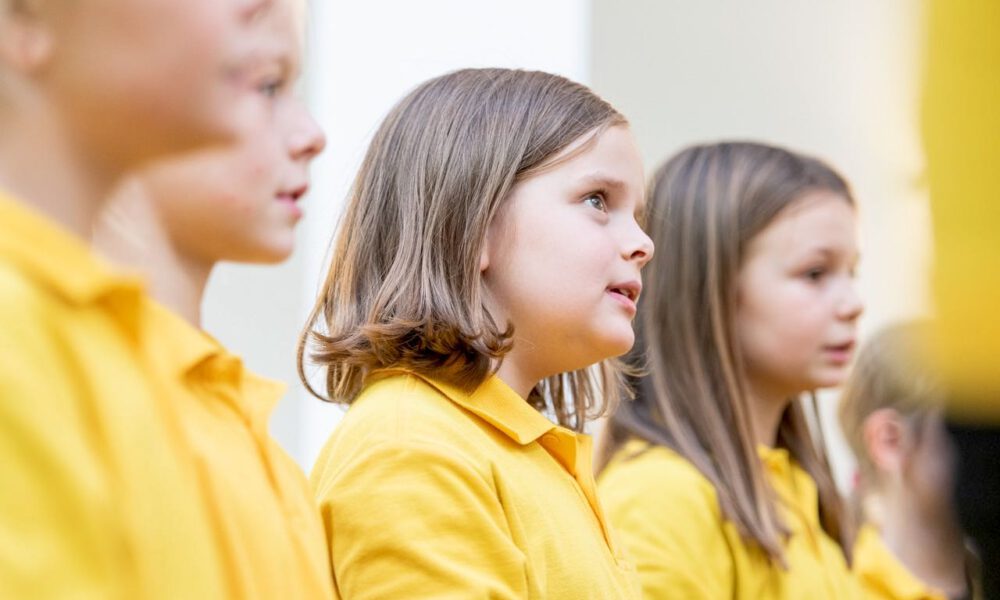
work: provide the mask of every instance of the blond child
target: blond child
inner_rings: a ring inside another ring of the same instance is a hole
[[[280,0],[266,18],[280,35],[261,56],[259,93],[267,105],[269,117],[244,133],[233,147],[203,150],[160,161],[130,178],[107,207],[95,235],[96,246],[117,262],[142,271],[150,280],[153,299],[144,303],[142,313],[151,339],[150,354],[167,383],[168,400],[198,466],[204,495],[214,517],[213,533],[226,563],[231,598],[332,598],[322,527],[305,476],[268,433],[268,416],[284,391],[283,385],[254,375],[243,367],[241,361],[200,329],[200,309],[208,278],[219,260],[256,263],[282,261],[292,252],[295,226],[301,215],[300,200],[308,190],[310,161],[324,148],[324,136],[292,89],[301,65],[300,3]]]
[[[260,99],[249,93],[260,50],[271,35],[259,28],[258,16],[269,9],[267,1],[85,0],[75,1],[0,1],[0,235],[0,515],[0,598],[216,598],[225,596],[224,569],[209,533],[213,525],[197,486],[197,477],[143,354],[144,330],[138,317],[144,297],[140,285],[94,257],[87,245],[93,221],[116,178],[150,158],[207,144],[226,143],[262,114]]]
[[[862,349],[843,393],[839,414],[841,426],[858,462],[854,517],[860,526],[854,545],[854,568],[870,597],[885,599],[942,599],[971,597],[970,572],[975,563],[965,549],[964,537],[952,504],[954,457],[941,414],[945,399],[945,390],[935,374],[927,368],[922,352],[930,338],[930,326],[925,323],[907,323],[886,328],[873,336]]]

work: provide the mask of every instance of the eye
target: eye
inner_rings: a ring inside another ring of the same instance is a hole
[[[805,277],[811,281],[818,281],[822,279],[826,272],[825,269],[818,267],[807,270],[804,274]]]
[[[281,93],[285,86],[285,79],[278,77],[271,77],[263,80],[257,87],[257,91],[262,95],[268,98],[274,98]]]
[[[607,202],[603,193],[593,193],[584,198],[584,203],[602,212],[608,212]]]

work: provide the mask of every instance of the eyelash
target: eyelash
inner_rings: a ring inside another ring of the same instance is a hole
[[[272,99],[279,95],[285,86],[285,80],[282,78],[272,78],[266,80],[259,85],[258,86],[258,91],[266,97]]]
[[[804,274],[805,277],[811,281],[818,281],[826,274],[826,270],[822,268],[812,268],[807,270]]]
[[[608,212],[608,205],[605,193],[600,191],[591,193],[584,197],[583,201],[601,212],[606,213]],[[592,199],[598,199],[600,202],[600,206],[596,206],[592,203],[588,202]]]

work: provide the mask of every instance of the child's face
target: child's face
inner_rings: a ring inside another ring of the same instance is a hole
[[[128,169],[149,158],[235,138],[239,132],[262,117],[263,107],[250,88],[259,81],[259,56],[265,46],[273,43],[276,33],[264,17],[271,9],[272,0],[82,0],[44,4],[54,48],[41,78],[66,119],[66,125],[86,147],[81,150],[99,158],[111,169]]]
[[[515,327],[514,351],[528,353],[536,378],[576,369],[628,352],[634,341],[632,321],[641,284],[640,270],[653,255],[652,242],[636,222],[636,214],[644,205],[644,186],[642,162],[629,128],[620,126],[607,129],[583,152],[516,185],[503,211],[490,226],[484,258],[484,278],[491,300],[491,310],[501,324],[508,319]],[[564,155],[581,146],[586,135],[564,151]]]
[[[749,243],[738,277],[736,336],[741,346],[751,386],[756,393],[770,396],[787,397],[808,390],[840,384],[846,375],[855,344],[857,319],[864,308],[855,288],[854,271],[858,257],[854,210],[845,198],[825,190],[807,194],[785,209]]]
[[[308,191],[308,164],[325,146],[325,136],[291,88],[300,64],[298,45],[290,15],[283,15],[285,26],[284,44],[274,48],[263,71],[267,76],[259,92],[269,105],[269,118],[254,130],[247,132],[235,146],[195,153],[157,164],[143,172],[142,181],[155,204],[158,214],[174,242],[185,255],[202,263],[213,264],[221,260],[244,262],[274,262],[286,259],[293,249],[294,227],[302,215],[298,200]]]

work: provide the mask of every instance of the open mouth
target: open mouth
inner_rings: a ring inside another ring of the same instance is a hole
[[[638,296],[636,291],[631,289],[619,287],[612,287],[607,290],[613,294],[617,294],[623,296],[633,302],[636,301]]]
[[[855,346],[855,342],[851,341],[844,343],[824,346],[824,352],[832,361],[838,364],[847,364],[851,358]]]
[[[847,353],[853,350],[855,343],[853,341],[835,345],[829,345],[824,348],[832,352]]]
[[[631,316],[635,316],[637,309],[637,301],[641,292],[641,283],[638,281],[628,281],[630,282],[617,283],[610,286],[606,289],[606,293],[618,303]]]
[[[295,203],[303,197],[308,190],[308,186],[301,186],[291,190],[282,191],[277,194],[277,200],[284,202]]]

